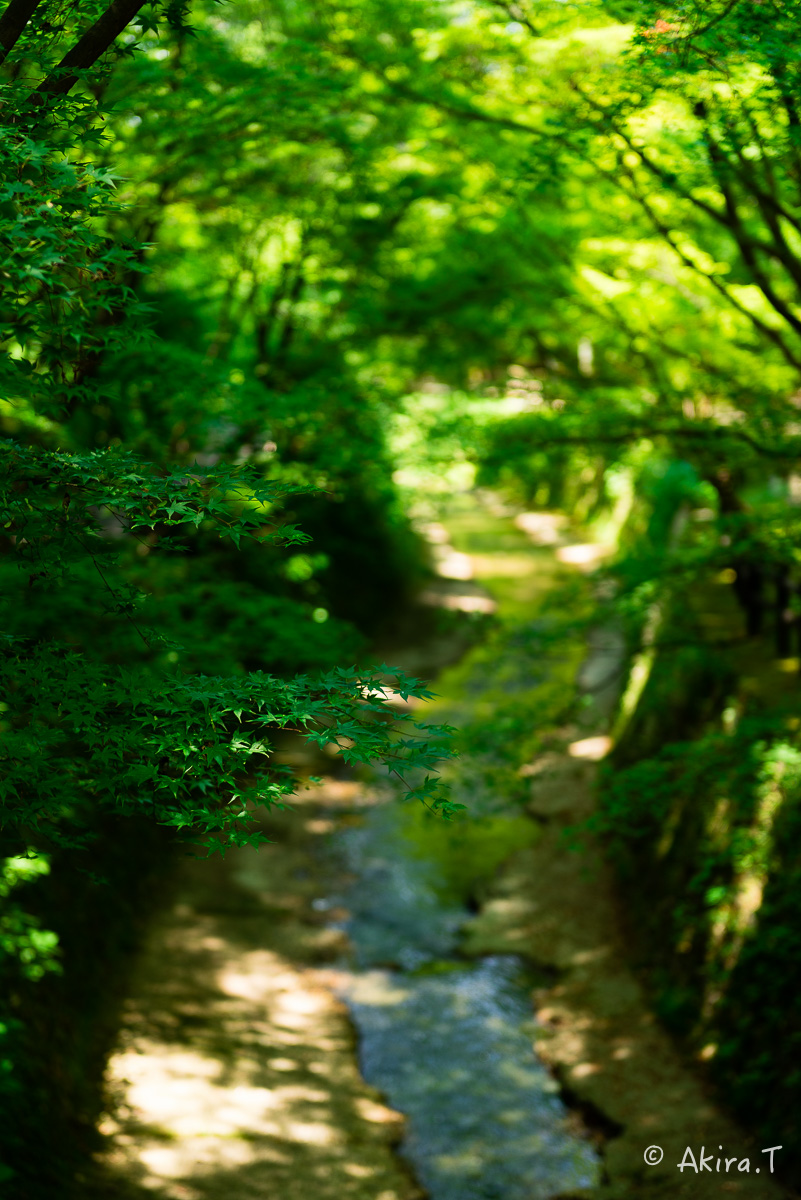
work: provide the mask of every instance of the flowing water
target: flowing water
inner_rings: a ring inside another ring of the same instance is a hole
[[[422,819],[419,808],[377,801],[372,787],[338,774],[298,797],[296,809],[269,828],[276,842],[257,853],[249,847],[212,862],[187,861],[173,907],[154,926],[143,953],[107,1078],[110,1107],[99,1128],[109,1139],[98,1196],[174,1200],[419,1200],[419,1182],[432,1200],[565,1200],[601,1182],[600,1159],[533,1049],[532,986],[549,1030],[548,1055],[580,1095],[620,1129],[603,1173],[617,1196],[675,1195],[676,1180],[643,1167],[644,1145],[743,1144],[743,1135],[722,1118],[655,1023],[627,963],[612,895],[595,849],[588,856],[564,854],[560,837],[591,800],[585,765],[603,754],[625,648],[613,630],[595,630],[586,647],[566,625],[567,640],[551,638],[551,624],[583,610],[555,566],[594,562],[598,546],[570,544],[550,514],[523,514],[513,522],[466,504],[448,520],[459,534],[458,575],[432,590],[432,603],[470,613],[496,613],[496,623],[438,682],[449,721],[462,727],[468,749],[460,779],[472,819],[452,827]],[[775,1200],[781,1193],[765,1175],[743,1182],[748,1192]],[[338,985],[359,1035],[360,1076],[354,1059],[352,1031],[332,991]],[[431,676],[430,647],[419,646],[405,670]],[[718,1196],[712,1176],[688,1180],[686,1195]],[[510,945],[552,965],[548,974],[503,951]],[[400,1111],[406,1117],[400,1155],[395,1155]],[[463,581],[467,551],[478,581]],[[486,904],[474,915],[469,900],[483,894]],[[457,662],[451,644],[438,663]]]
[[[120,1045],[109,1066],[108,1086],[119,1102],[103,1128],[113,1138],[107,1163],[114,1174],[166,1200],[220,1200],[226,1196],[386,1200],[418,1194],[379,1129],[396,1127],[394,1113],[374,1100],[355,1071],[347,1030],[329,989],[336,980],[358,1033],[361,1074],[406,1119],[400,1152],[431,1200],[555,1200],[600,1182],[600,1158],[559,1095],[559,1088],[533,1049],[532,987],[553,982],[510,953],[471,958],[460,951],[471,914],[467,900],[512,852],[539,836],[535,821],[505,812],[491,784],[492,805],[482,817],[481,788],[468,772],[472,819],[451,834],[440,821],[421,825],[419,808],[373,800],[363,784],[328,781],[308,818],[301,805],[279,843],[258,854],[243,849],[217,864],[187,868],[176,907],[152,933]],[[550,588],[554,553],[531,544],[532,531],[504,524],[472,506],[462,515],[463,538],[493,585],[492,610],[511,622],[509,638],[466,655],[467,675],[449,678],[457,723],[507,721],[532,730],[570,695],[581,656],[549,649],[535,601]],[[479,585],[448,580],[436,603],[474,613],[488,597]],[[346,939],[348,948],[337,969],[315,972]],[[321,916],[332,909],[329,927],[306,918],[309,904]],[[318,887],[342,890],[321,897]]]
[[[408,1117],[402,1151],[432,1200],[543,1200],[599,1182],[599,1160],[591,1144],[571,1130],[568,1112],[549,1073],[537,1059],[532,1046],[531,973],[517,956],[498,955],[472,961],[459,957],[459,931],[470,913],[441,895],[435,863],[404,850],[403,813],[396,805],[380,804],[370,811],[362,827],[341,834],[339,849],[357,880],[346,895],[334,899],[352,914],[345,924],[352,946],[352,961],[342,991],[360,1035],[361,1067],[366,1080],[383,1091],[392,1105]]]

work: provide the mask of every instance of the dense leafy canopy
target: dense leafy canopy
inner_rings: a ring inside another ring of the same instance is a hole
[[[386,675],[340,668],[315,680],[302,675],[284,682],[261,672],[224,681],[167,674],[152,649],[161,643],[169,663],[176,658],[174,629],[149,630],[136,611],[145,597],[130,571],[131,551],[179,554],[188,529],[204,540],[217,534],[239,546],[243,537],[286,547],[309,538],[277,515],[276,504],[315,485],[277,478],[207,453],[204,469],[149,463],[120,447],[120,436],[93,436],[91,417],[115,410],[124,427],[117,380],[120,355],[159,356],[145,319],[149,308],[135,294],[146,243],[120,228],[128,210],[115,196],[114,171],[102,162],[109,148],[104,97],[116,36],[136,17],[127,46],[173,36],[180,47],[190,34],[181,5],[137,17],[142,5],[119,4],[53,25],[48,5],[35,6],[15,43],[3,43],[18,62],[4,88],[4,320],[6,409],[12,433],[26,432],[33,445],[16,438],[3,443],[3,530],[17,570],[5,573],[12,610],[4,650],[5,729],[4,826],[31,848],[84,841],[87,804],[122,812],[149,811],[158,822],[200,835],[222,834],[222,844],[264,838],[249,828],[258,805],[277,803],[295,790],[288,770],[271,765],[270,731],[293,727],[321,744],[342,742],[346,761],[381,759],[392,766],[429,767],[446,751],[436,732],[429,742],[392,734],[397,715],[387,705]],[[83,608],[90,594],[95,612],[111,634],[126,620],[143,641],[139,656],[92,644],[87,630],[53,621],[53,612]],[[448,810],[428,779],[411,792]],[[277,616],[290,625],[304,620],[314,630],[310,613],[289,609]],[[304,579],[307,558],[290,559],[288,575]],[[400,689],[420,694],[420,685],[400,679]],[[87,570],[96,576],[88,596]]]

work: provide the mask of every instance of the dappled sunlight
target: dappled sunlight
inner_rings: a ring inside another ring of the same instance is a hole
[[[335,830],[336,826],[333,820],[326,818],[313,818],[305,822],[305,829],[310,833],[317,835],[325,835],[329,834]]]
[[[139,1131],[137,1155],[152,1176],[177,1177],[192,1174],[194,1169],[237,1165],[252,1161],[258,1153],[254,1139],[266,1137],[330,1147],[340,1140],[340,1132],[332,1125],[325,1105],[331,1093],[317,1084],[270,1082],[270,1087],[253,1083],[264,1071],[250,1053],[233,1062],[196,1051],[178,1049],[170,1044],[142,1040],[134,1050],[113,1057],[109,1065],[110,1084],[124,1089],[127,1128]],[[287,1011],[318,1012],[320,1005],[305,1003],[303,993],[284,1000],[275,1013],[278,1023]],[[300,1065],[293,1060],[276,1059],[267,1061],[267,1070],[296,1071]],[[242,989],[237,975],[228,994],[258,998],[251,989]],[[324,1119],[310,1120],[304,1117],[311,1107]],[[231,983],[231,978],[224,975],[221,981]]]
[[[444,546],[450,542],[450,535],[446,527],[441,522],[425,522],[418,525],[418,532],[433,546]]]
[[[558,562],[583,569],[591,569],[613,552],[613,547],[601,545],[596,543],[562,545],[555,551]]]
[[[219,974],[218,983],[221,991],[230,996],[256,1001],[265,1001],[276,992],[276,988],[291,985],[291,976],[287,973],[282,975],[280,958],[266,951],[257,951],[236,960],[236,969],[226,968]]]
[[[353,1060],[351,1035],[326,970],[296,961],[304,941],[326,953],[333,934],[321,920],[299,925],[295,903],[273,908],[276,892],[287,900],[282,881],[310,860],[286,845],[233,852],[211,872],[208,864],[188,866],[184,894],[154,933],[142,967],[142,986],[131,1001],[121,1046],[108,1063],[107,1088],[116,1103],[101,1128],[111,1142],[103,1160],[108,1170],[169,1200],[244,1200],[270,1195],[289,1200],[356,1198],[360,1200],[411,1200],[416,1191],[388,1150],[401,1120],[362,1083]],[[336,807],[311,814],[302,807],[295,818],[284,817],[299,836],[315,838],[333,819]],[[340,790],[332,780],[321,788],[333,802],[347,804],[353,789]],[[290,960],[281,948],[284,936],[289,938],[296,955]],[[313,880],[294,899],[316,895]],[[220,916],[209,915],[217,901],[222,906]],[[236,896],[231,916],[225,911]],[[153,1029],[170,1031],[154,1037]]]
[[[524,514],[531,518],[532,535],[515,521],[515,510],[501,505],[492,493],[479,493],[454,499],[444,519],[448,525],[438,525],[434,535],[440,539],[434,553],[441,555],[452,547],[469,558],[474,578],[485,585],[486,590],[473,585],[458,596],[454,593],[444,598],[442,606],[467,612],[498,612],[521,620],[531,619],[533,605],[541,601],[559,570],[550,548],[549,536],[568,522],[557,514],[545,513]],[[435,603],[443,581],[433,589],[427,588],[423,595],[426,602]],[[537,529],[542,531],[543,543],[535,536]]]
[[[597,1063],[583,1062],[572,1067],[570,1073],[573,1078],[578,1079],[586,1078],[587,1076],[595,1074],[601,1069]]]
[[[245,1140],[226,1140],[211,1144],[204,1130],[198,1138],[182,1136],[180,1148],[169,1146],[146,1146],[140,1150],[139,1159],[148,1171],[143,1180],[146,1186],[157,1186],[161,1180],[179,1179],[190,1175],[199,1168],[213,1169],[238,1167],[252,1161],[255,1153],[253,1145]]]
[[[391,1007],[400,1004],[409,999],[410,994],[408,986],[404,986],[397,976],[385,971],[372,970],[356,974],[339,972],[339,987],[356,1003],[367,1006]]]
[[[568,526],[568,518],[563,514],[544,512],[524,512],[516,515],[514,519],[515,526],[527,534],[535,545],[542,546],[555,546],[560,544]]]
[[[527,577],[532,574],[534,563],[531,555],[517,554],[499,551],[491,554],[479,553],[472,555],[472,560],[476,576],[480,579],[510,579]]]
[[[477,588],[470,591],[452,588],[447,590],[441,588],[429,587],[422,591],[419,598],[421,603],[457,612],[491,614],[497,610],[497,602]]]
[[[442,547],[443,552],[435,557],[436,573],[446,579],[451,579],[461,581],[468,581],[472,579],[474,574],[474,566],[471,556],[457,551],[449,547]]]
[[[614,745],[612,739],[606,735],[597,735],[575,741],[568,745],[568,754],[573,758],[584,759],[591,761],[598,761],[606,756]]]

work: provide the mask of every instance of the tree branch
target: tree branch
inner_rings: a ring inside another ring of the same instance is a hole
[[[532,135],[541,133],[536,127],[509,117],[498,116],[466,105],[460,100],[455,104],[452,99],[441,99],[420,92],[414,88],[388,77],[385,69],[357,54],[350,45],[344,46],[333,43],[337,50],[344,55],[378,76],[390,91],[418,103],[426,104],[457,118],[488,124]]]
[[[688,426],[666,427],[641,425],[617,432],[593,432],[585,431],[579,434],[543,434],[543,441],[550,445],[601,445],[605,444],[616,445],[629,443],[638,439],[664,437],[679,440],[714,440],[721,441],[728,438],[745,443],[761,456],[784,461],[798,459],[801,447],[784,449],[765,445],[756,439],[744,429],[727,426],[711,426],[695,428]]]
[[[667,189],[701,211],[732,234],[745,258],[743,240],[737,238],[737,228],[733,228],[728,203],[725,211],[720,211],[680,186],[674,177],[650,157],[643,148],[635,145],[630,135],[615,119],[610,110],[592,98],[574,79],[570,85],[607,123],[608,130],[621,138],[629,149],[638,155],[641,163]],[[367,69],[376,73],[390,90],[415,102],[427,104],[456,118],[493,125],[531,135],[542,136],[544,132],[529,124],[493,114],[465,105],[461,100],[457,103],[421,93],[414,88],[387,77],[385,70],[365,60],[348,47],[345,53]],[[624,167],[624,172],[631,180],[634,194],[658,231],[687,266],[705,279],[738,311],[743,315],[767,338],[774,343],[791,366],[801,372],[801,361],[787,345],[778,330],[774,329],[741,304],[716,276],[704,271],[680,250],[676,240],[639,191],[631,171]],[[755,281],[771,304],[797,332],[801,332],[801,323],[777,295],[757,263]],[[741,238],[745,237],[752,264],[755,250],[771,255],[776,254],[776,247],[741,232]],[[545,135],[575,153],[577,149],[567,144],[567,140],[548,130]],[[596,170],[620,186],[620,181],[584,156]]]
[[[735,145],[735,153],[740,164],[740,169],[737,174],[745,190],[754,196],[773,237],[780,236],[785,247],[784,234],[776,234],[776,223],[780,217],[787,221],[797,232],[801,233],[801,222],[797,216],[790,212],[774,193],[776,186],[774,179],[769,182],[774,191],[767,191],[759,184],[751,161],[746,158],[740,145]]]
[[[621,164],[622,173],[629,178],[632,184],[631,193],[639,203],[651,221],[654,227],[686,266],[706,280],[726,299],[728,303],[749,320],[762,334],[776,345],[788,363],[801,372],[801,361],[787,345],[778,330],[774,329],[745,307],[717,277],[714,273],[706,272],[683,251],[667,225],[662,221],[649,202],[639,191],[631,173],[625,164]]]
[[[521,5],[513,0],[489,0],[494,7],[501,9],[508,16],[509,20],[525,27],[533,38],[540,38],[542,35],[541,31],[536,27],[531,19],[523,9]]]
[[[781,246],[766,247],[763,243],[749,236],[744,226],[731,183],[733,169],[722,148],[712,134],[707,119],[706,107],[702,102],[698,105],[696,114],[704,120],[704,137],[711,167],[726,205],[727,225],[739,248],[743,259],[755,282],[775,311],[780,314],[797,334],[801,334],[801,322],[787,303],[778,294],[756,258],[757,248],[766,253],[771,253],[781,260]],[[792,269],[784,263],[792,277]],[[794,281],[799,282],[797,276]]]
[[[733,88],[739,111],[743,116],[753,139],[759,148],[761,156],[759,163],[763,172],[766,188],[760,184],[754,160],[746,158],[743,143],[734,120],[723,112],[722,121],[740,167],[737,175],[746,191],[755,197],[772,234],[776,236],[771,220],[784,219],[801,234],[801,219],[787,208],[780,198],[778,185],[772,166],[771,160],[763,139],[757,120],[742,96]]]
[[[693,38],[701,36],[725,19],[730,14],[741,0],[730,0],[723,10],[712,18],[704,25],[699,28],[692,29],[688,35],[679,38],[678,40],[682,42],[691,42]]]
[[[67,94],[78,80],[77,72],[91,68],[144,6],[147,0],[113,0],[109,7],[67,53],[58,65],[37,88],[37,92],[53,96]]]
[[[573,77],[568,84],[585,102],[607,122],[607,129],[621,138],[629,149],[638,156],[644,167],[659,180],[662,185],[703,212],[712,219],[728,228],[726,216],[712,205],[695,197],[688,191],[680,186],[672,173],[664,169],[648,155],[644,148],[635,144],[630,134],[615,119],[610,109],[596,101]]]
[[[0,19],[0,65],[5,60],[26,27],[32,15],[43,0],[11,0]]]

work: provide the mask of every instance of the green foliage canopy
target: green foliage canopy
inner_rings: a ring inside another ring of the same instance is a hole
[[[97,608],[137,627],[147,648],[160,639],[134,616],[143,598],[119,566],[132,542],[175,554],[187,531],[285,546],[308,540],[291,523],[276,521],[276,504],[306,487],[221,463],[197,471],[153,465],[114,446],[87,449],[79,439],[81,414],[109,400],[102,373],[111,354],[148,337],[134,283],[141,270],[143,243],[120,234],[121,207],[110,168],[85,160],[87,148],[105,146],[103,98],[116,37],[136,17],[127,49],[159,32],[162,20],[179,40],[188,34],[181,5],[149,9],[116,1],[109,7],[53,24],[54,5],[34,5],[15,40],[8,33],[13,17],[32,7],[12,3],[0,23],[0,42],[16,61],[0,97],[4,123],[2,224],[6,406],[31,444],[18,437],[2,445],[2,537],[19,573],[5,601],[23,608],[44,598],[51,607],[50,634],[32,639],[6,634],[2,648],[3,724],[2,824],[11,845],[36,849],[85,844],[95,811],[140,812],[215,847],[264,840],[251,826],[259,806],[284,803],[296,785],[289,772],[272,762],[272,734],[291,727],[320,745],[335,743],[348,763],[381,760],[394,772],[431,768],[446,751],[443,730],[396,732],[400,717],[387,703],[386,669],[343,670],[285,680],[259,672],[231,679],[177,677],[146,659],[111,666],[106,647],[90,643],[70,648],[70,636],[57,628],[58,603],[89,563],[95,572]],[[450,808],[430,775],[407,791],[447,814]],[[427,695],[421,683],[401,677],[395,684],[405,694]]]

